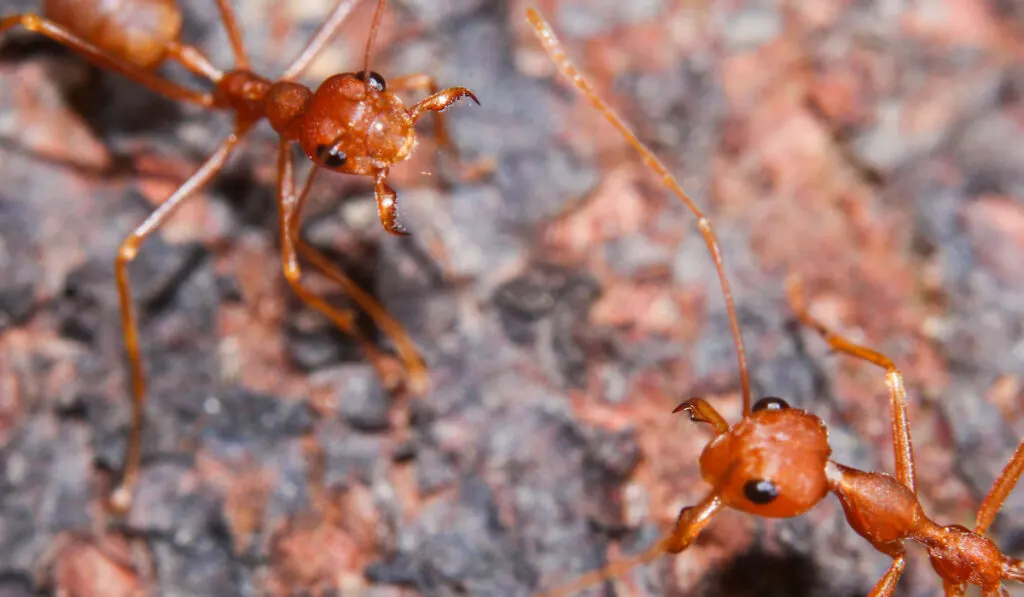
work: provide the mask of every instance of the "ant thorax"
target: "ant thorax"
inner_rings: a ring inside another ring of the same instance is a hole
[[[821,419],[800,409],[781,407],[757,409],[766,399],[759,402],[749,415],[712,440],[699,458],[702,475],[728,507],[766,517],[792,517],[804,513],[824,498],[829,490],[825,470],[831,451],[826,427]]]
[[[302,121],[298,139],[304,152],[315,162],[333,171],[362,175],[371,175],[407,158],[415,144],[414,120],[399,97],[387,91],[385,81],[379,74],[371,72],[368,77],[361,71],[336,75],[329,78],[313,93]]]

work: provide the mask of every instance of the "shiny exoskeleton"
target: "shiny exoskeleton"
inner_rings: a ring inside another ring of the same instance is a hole
[[[131,428],[123,479],[111,497],[111,506],[122,512],[128,508],[139,471],[146,388],[139,348],[138,332],[126,267],[135,258],[142,242],[165,222],[188,199],[218,173],[243,137],[264,117],[280,136],[278,172],[278,199],[284,275],[298,296],[360,342],[383,380],[390,385],[393,377],[380,353],[358,332],[351,312],[334,308],[308,290],[301,280],[300,258],[342,287],[394,341],[407,373],[406,388],[421,393],[428,385],[426,367],[410,338],[376,301],[298,235],[301,208],[318,170],[325,169],[372,178],[382,226],[391,234],[406,234],[399,221],[396,193],[386,184],[389,168],[408,158],[416,143],[415,122],[428,112],[440,112],[462,98],[477,99],[470,90],[459,87],[440,90],[429,75],[411,75],[387,82],[368,67],[370,48],[382,16],[386,0],[378,0],[362,70],[328,77],[315,91],[295,81],[328,43],[359,0],[339,0],[316,33],[278,80],[264,78],[251,71],[238,22],[228,0],[216,0],[235,55],[235,69],[223,71],[215,67],[199,50],[180,41],[182,13],[173,0],[45,0],[42,15],[24,14],[0,17],[0,33],[18,26],[48,36],[102,67],[118,73],[166,97],[234,114],[234,129],[200,168],[124,240],[116,259],[116,272],[126,348],[130,365],[133,396]],[[212,90],[198,91],[175,83],[157,74],[157,68],[171,60],[211,83]],[[302,189],[295,189],[291,144],[298,143],[316,165]],[[430,96],[407,108],[394,91],[411,88],[429,90]],[[436,129],[440,146],[451,149],[439,113]]]
[[[700,471],[711,489],[698,504],[682,509],[674,529],[644,553],[583,575],[568,584],[540,593],[536,597],[567,596],[592,584],[612,578],[666,553],[678,553],[690,546],[719,510],[729,508],[764,517],[778,518],[802,515],[831,493],[838,497],[850,525],[879,551],[894,558],[890,568],[870,593],[870,597],[891,597],[906,564],[905,541],[918,542],[928,550],[934,570],[942,579],[947,597],[963,596],[968,585],[979,586],[986,597],[1007,596],[1002,581],[1024,581],[1024,561],[1005,555],[985,534],[1024,470],[1024,441],[1019,445],[981,505],[973,530],[959,525],[940,526],[925,514],[916,494],[913,451],[907,414],[906,393],[901,373],[888,357],[833,333],[808,313],[801,299],[799,282],[793,278],[789,284],[791,306],[799,320],[822,336],[833,349],[886,369],[885,381],[890,397],[896,475],[860,471],[831,461],[827,427],[818,416],[789,406],[782,398],[766,397],[751,405],[749,376],[740,331],[718,244],[710,223],[654,154],[637,139],[618,115],[600,98],[568,58],[547,22],[537,11],[528,8],[527,19],[561,73],[577,87],[620,133],[672,192],[693,212],[713,258],[726,302],[738,358],[744,409],[742,419],[730,425],[708,402],[698,397],[683,402],[674,412],[686,411],[694,421],[710,424],[715,434],[700,456]]]

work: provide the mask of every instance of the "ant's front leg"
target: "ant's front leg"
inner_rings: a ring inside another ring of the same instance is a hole
[[[566,584],[536,594],[532,597],[566,597],[600,582],[608,582],[624,574],[637,566],[646,564],[668,553],[678,554],[690,546],[715,515],[724,506],[721,497],[713,493],[694,506],[683,508],[672,531],[652,546],[643,552],[634,556],[612,562],[602,568],[588,572]]]

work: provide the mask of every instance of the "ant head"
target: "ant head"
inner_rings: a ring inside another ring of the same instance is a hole
[[[819,418],[802,410],[793,408],[780,398],[768,397],[756,402],[749,415],[720,434],[708,444],[701,455],[700,464],[703,478],[710,483],[727,506],[764,517],[791,517],[804,513],[824,498],[828,491],[825,469],[830,453],[827,429]]]
[[[400,99],[387,90],[386,80],[375,72],[360,71],[332,76],[322,83],[310,99],[299,135],[299,141],[307,156],[322,167],[339,172],[362,175],[371,175],[407,158],[415,143],[414,122]]]

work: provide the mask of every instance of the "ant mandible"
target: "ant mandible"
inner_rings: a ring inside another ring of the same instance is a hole
[[[870,593],[871,597],[891,596],[906,565],[904,541],[911,540],[926,546],[935,572],[942,578],[946,596],[964,596],[967,585],[979,586],[986,597],[1009,596],[1001,583],[1006,580],[1024,581],[1024,561],[1005,555],[985,533],[1024,470],[1024,441],[1020,444],[980,506],[974,530],[958,525],[940,526],[926,516],[916,494],[913,454],[903,376],[888,357],[833,333],[809,314],[800,297],[800,283],[795,277],[788,280],[789,300],[798,320],[821,335],[834,350],[885,368],[885,380],[890,399],[896,475],[860,471],[829,460],[828,430],[820,417],[788,405],[782,398],[766,397],[751,405],[749,374],[741,334],[717,239],[708,220],[654,154],[645,147],[574,66],[548,24],[537,10],[527,9],[527,19],[560,72],[575,85],[638,152],[644,161],[697,217],[699,228],[711,253],[722,288],[738,358],[743,404],[743,419],[730,425],[708,402],[700,398],[687,399],[672,412],[686,412],[693,421],[711,425],[714,435],[700,456],[700,471],[712,489],[698,504],[682,509],[673,529],[645,552],[590,572],[565,585],[541,593],[534,597],[566,596],[595,583],[612,579],[640,564],[647,563],[665,554],[685,551],[719,511],[726,507],[769,518],[793,517],[805,513],[832,492],[838,497],[850,525],[879,551],[894,558],[890,568]]]
[[[310,291],[301,281],[300,257],[343,288],[394,342],[407,371],[407,389],[420,393],[427,388],[427,369],[408,335],[379,304],[317,250],[299,237],[300,213],[319,168],[369,177],[373,180],[381,225],[392,235],[408,234],[398,219],[397,194],[386,183],[390,167],[408,158],[416,143],[415,123],[428,112],[437,112],[436,130],[439,146],[452,149],[439,113],[465,96],[480,104],[472,91],[461,87],[439,90],[430,75],[413,75],[387,81],[369,68],[370,50],[382,17],[386,0],[378,0],[366,46],[362,71],[332,75],[315,90],[295,82],[338,31],[359,0],[340,0],[278,81],[273,81],[252,73],[237,19],[227,0],[216,0],[237,64],[229,72],[216,68],[198,49],[180,42],[182,12],[173,0],[141,0],[113,3],[101,0],[45,0],[42,17],[31,13],[0,18],[0,33],[18,26],[51,38],[99,66],[118,73],[167,98],[234,113],[234,129],[205,162],[123,241],[116,259],[116,276],[125,344],[130,368],[133,399],[129,438],[121,482],[111,494],[110,504],[118,513],[128,511],[139,472],[146,391],[127,267],[135,258],[143,241],[166,222],[170,216],[221,170],[244,136],[264,117],[279,136],[277,200],[284,276],[297,295],[360,343],[383,381],[389,379],[382,356],[358,330],[351,311],[336,309]],[[212,91],[195,91],[157,75],[156,68],[171,59],[213,85]],[[295,142],[316,165],[297,194],[291,148]],[[426,89],[431,95],[408,108],[394,92],[403,89]]]

